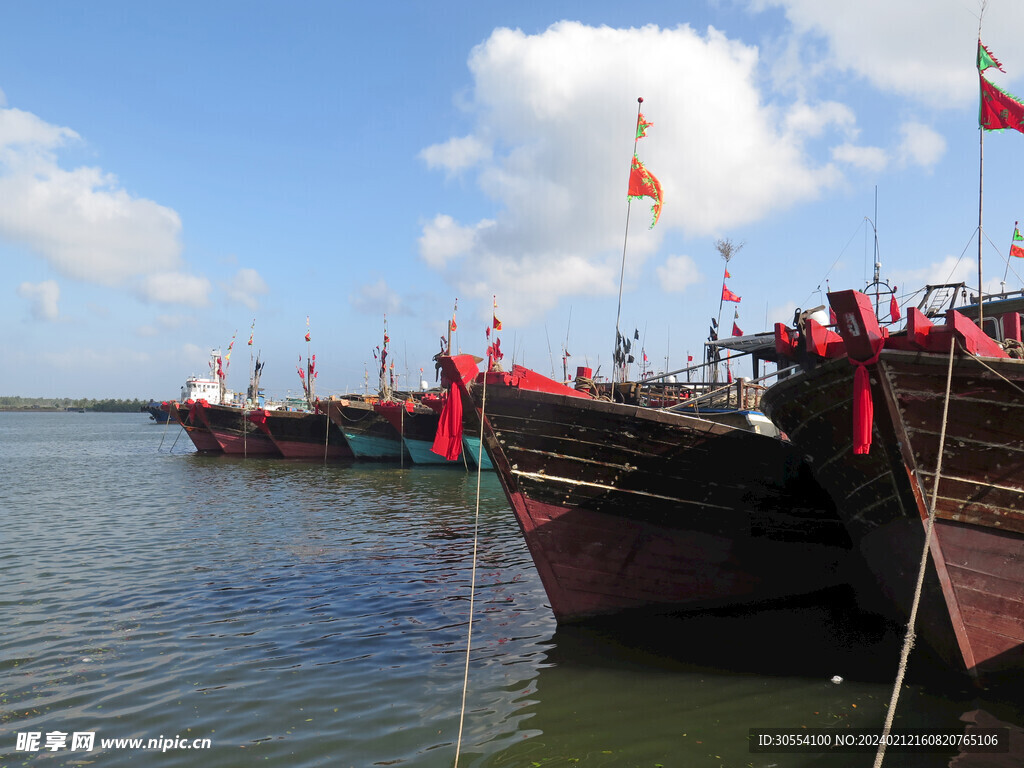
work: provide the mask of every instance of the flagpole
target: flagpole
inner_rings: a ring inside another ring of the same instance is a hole
[[[984,159],[984,128],[979,125],[979,214],[978,237],[978,278],[979,282],[978,305],[978,324],[979,328],[983,328],[983,307],[982,258],[983,234],[983,181]]]
[[[618,350],[621,336],[620,331],[621,306],[623,289],[624,271],[628,239],[628,232],[631,204],[631,199],[627,197],[627,214],[625,227],[623,251],[620,270],[620,278],[617,313],[615,328],[616,334],[615,349]],[[611,393],[612,402],[614,402],[615,381],[617,373],[617,364],[613,369]],[[639,125],[643,97],[638,97],[637,125]],[[635,159],[639,136],[635,134],[634,141],[634,151],[633,156]],[[633,161],[631,157],[631,172]],[[613,363],[617,363],[613,356]]]

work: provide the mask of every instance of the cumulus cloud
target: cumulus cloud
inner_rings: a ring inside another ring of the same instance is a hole
[[[56,320],[58,316],[58,304],[60,293],[59,285],[54,280],[47,280],[36,284],[25,282],[21,283],[17,290],[17,295],[29,301],[31,315],[34,319],[46,321]]]
[[[686,255],[669,256],[663,265],[656,268],[656,272],[661,290],[671,293],[683,292],[687,287],[700,281],[702,277],[696,264],[692,258]]]
[[[977,73],[973,66],[976,44],[978,4],[952,0],[930,0],[927,4],[907,2],[894,3],[889,0],[862,0],[855,4],[842,0],[751,0],[750,5],[755,11],[777,6],[783,9],[796,34],[789,44],[792,54],[788,59],[799,64],[790,71],[792,77],[805,76],[808,69],[826,67],[858,73],[881,91],[925,100],[935,107],[961,107],[978,98]],[[1002,61],[1017,55],[1024,63],[1024,49],[1016,32],[1024,26],[1024,3],[992,3],[985,11],[983,32],[987,43]],[[951,57],[949,51],[963,51],[963,58]],[[824,49],[816,50],[815,40],[824,41]]]
[[[137,287],[137,293],[140,298],[148,303],[181,304],[192,306],[206,306],[209,302],[210,282],[207,278],[178,272],[161,272],[146,275],[139,280]]]
[[[811,162],[805,143],[837,134],[845,141],[857,133],[853,113],[840,103],[802,100],[790,109],[766,103],[761,92],[758,49],[730,40],[713,28],[701,33],[689,27],[614,29],[565,21],[533,36],[512,29],[497,29],[470,53],[469,66],[475,83],[467,105],[476,122],[471,135],[427,148],[437,167],[452,168],[442,161],[471,138],[496,149],[474,155],[481,191],[496,204],[496,215],[486,222],[458,221],[444,212],[423,227],[419,250],[425,262],[448,276],[463,297],[516,293],[524,316],[549,307],[562,296],[615,293],[621,260],[625,193],[638,96],[644,96],[643,112],[652,125],[637,152],[664,187],[665,206],[658,227],[648,231],[646,204],[634,203],[627,272],[635,272],[658,247],[666,230],[680,229],[690,236],[710,236],[818,196],[842,180],[835,164]]]
[[[49,263],[59,274],[78,280],[116,287],[151,272],[178,268],[180,260],[180,218],[176,212],[149,200],[132,196],[119,186],[116,176],[88,166],[66,171],[58,165],[56,150],[80,137],[71,129],[52,125],[29,113],[13,108],[0,108],[0,200],[0,237],[22,244]]]
[[[852,144],[843,144],[833,148],[832,155],[836,161],[854,166],[860,169],[877,173],[885,169],[888,163],[888,157],[885,151],[880,148],[874,147],[857,146]]]
[[[902,140],[897,151],[903,163],[917,165],[926,168],[931,168],[939,161],[944,154],[947,146],[945,138],[928,126],[914,122],[908,122],[900,126],[900,133]]]
[[[421,151],[420,155],[429,169],[441,168],[451,173],[457,173],[474,166],[491,157],[491,150],[483,141],[473,135],[460,138],[452,138],[446,142],[428,147]]]

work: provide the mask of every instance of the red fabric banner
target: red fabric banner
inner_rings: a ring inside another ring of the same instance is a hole
[[[457,384],[453,384],[449,390],[439,418],[438,427],[431,451],[451,461],[457,460],[462,448],[462,400]]]
[[[979,120],[980,126],[986,130],[1000,130],[1008,128],[1024,132],[1024,103],[991,83],[984,77],[980,75],[981,91],[981,98]]]

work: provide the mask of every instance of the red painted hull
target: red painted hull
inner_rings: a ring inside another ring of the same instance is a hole
[[[202,421],[197,418],[193,420],[190,406],[173,402],[169,406],[171,417],[177,421],[184,429],[198,451],[206,453],[222,453],[221,447]]]
[[[769,389],[762,401],[769,416],[811,458],[816,477],[830,494],[895,617],[906,621],[912,607],[939,463],[938,446],[943,439],[941,473],[935,500],[935,520],[915,630],[922,644],[950,668],[991,679],[1024,666],[1024,512],[1020,500],[1024,495],[1024,361],[1005,357],[981,357],[961,352],[972,345],[993,352],[976,330],[951,314],[948,324],[931,329],[917,316],[909,333],[887,339],[879,357],[869,364],[871,415],[869,452],[854,455],[854,367],[846,357],[823,361]],[[949,341],[959,333],[960,342],[950,368]]]
[[[248,417],[273,443],[277,450],[284,458],[308,460],[344,460],[352,458],[352,453],[340,431],[325,414],[290,411],[268,411],[260,409],[250,413]]]
[[[196,410],[199,418],[206,427],[224,453],[233,455],[252,456],[279,456],[280,453],[270,438],[248,419],[248,412],[238,407],[218,405],[207,405],[201,402]]]
[[[548,391],[531,391],[506,382],[534,382],[515,374],[505,382],[501,376],[488,377],[483,439],[534,561],[556,618],[563,622],[639,608],[671,612],[743,605],[813,593],[848,581],[849,540],[827,497],[815,484],[797,451],[782,440],[684,415],[600,401],[548,387]],[[474,405],[483,401],[483,390],[478,382],[463,391]]]

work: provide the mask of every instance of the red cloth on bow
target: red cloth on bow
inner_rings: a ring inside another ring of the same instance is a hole
[[[463,411],[461,395],[456,384],[452,384],[448,390],[447,395],[441,411],[437,430],[431,451],[450,461],[457,459],[462,449],[462,415]]]

